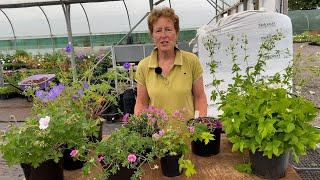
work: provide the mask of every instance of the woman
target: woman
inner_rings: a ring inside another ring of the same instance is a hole
[[[177,15],[175,15],[174,10],[166,7],[166,8],[152,10],[148,18],[148,25],[149,31],[155,43],[156,47],[149,56],[139,62],[136,75],[137,87],[137,96],[135,108],[135,114],[137,114],[151,106],[171,112],[176,110],[187,109],[187,118],[193,118],[196,109],[198,111],[200,116],[207,116],[207,105],[206,96],[204,90],[202,73],[204,73],[199,60],[196,55],[179,49],[175,47],[179,31],[179,19]]]

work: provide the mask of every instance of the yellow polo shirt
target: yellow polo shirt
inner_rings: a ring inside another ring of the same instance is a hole
[[[157,54],[157,49],[153,50],[150,56],[147,57],[140,61],[138,65],[135,78],[138,83],[146,87],[150,99],[148,104],[157,108],[163,109],[167,112],[171,113],[177,110],[181,110],[186,107],[187,112],[186,119],[194,118],[194,107],[192,89],[193,82],[198,79],[202,75],[203,71],[199,58],[195,54],[180,50],[176,48],[176,55],[173,68],[171,69],[170,73],[166,76],[155,73],[155,68],[158,67]]]

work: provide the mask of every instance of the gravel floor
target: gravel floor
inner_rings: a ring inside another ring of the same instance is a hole
[[[319,69],[320,61],[320,46],[310,46],[305,43],[295,43],[294,46],[294,53],[296,54],[301,53],[301,58],[296,64],[301,70],[298,77],[307,77],[308,82],[303,85],[300,89],[302,95],[307,98],[315,102],[315,104],[320,108],[320,67]],[[26,116],[30,113],[30,109],[32,104],[25,99],[19,98],[7,100],[0,100],[0,130],[5,130],[7,126],[16,121],[23,121]],[[14,166],[9,168],[0,156],[0,180],[20,180],[24,178],[22,170],[19,166]],[[103,128],[103,135],[109,134],[112,130],[121,126],[121,123],[112,123],[108,121],[104,123]],[[320,116],[318,117],[313,124],[320,126]],[[302,179],[306,179],[304,175],[308,172],[301,172],[300,175]],[[309,56],[317,56],[317,58],[313,60],[310,60]],[[309,71],[307,67],[313,67],[314,72]],[[317,78],[313,77],[315,73],[319,73]],[[319,177],[311,176],[311,179],[316,179]],[[307,180],[310,176],[309,174]]]

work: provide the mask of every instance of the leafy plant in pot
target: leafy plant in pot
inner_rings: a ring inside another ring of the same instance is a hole
[[[258,53],[258,58],[256,62],[253,66],[247,66],[245,72],[242,72],[234,52],[229,53],[234,55],[232,60],[233,83],[228,85],[228,90],[225,94],[220,93],[221,103],[220,110],[224,111],[220,117],[227,136],[232,144],[233,142],[232,151],[249,151],[250,163],[245,166],[237,166],[238,170],[242,167],[249,173],[252,167],[253,173],[261,177],[269,179],[276,179],[285,176],[285,172],[288,165],[289,155],[292,154],[295,160],[298,161],[299,156],[305,154],[308,148],[315,148],[320,139],[320,135],[317,129],[311,126],[311,121],[317,116],[317,110],[312,103],[301,97],[293,96],[287,93],[287,89],[291,87],[291,81],[292,71],[291,67],[285,68],[285,73],[281,75],[277,73],[266,78],[262,77],[266,62],[266,57],[276,54],[281,54],[279,50],[274,50],[275,43],[282,38],[282,34],[279,33],[271,35],[262,43]],[[246,56],[243,61],[246,62],[247,58]]]
[[[197,155],[202,156],[209,156],[218,154],[220,151],[220,143],[222,127],[220,120],[210,117],[200,117],[198,118],[189,120],[188,123],[188,128],[191,134],[191,138],[192,140],[191,144],[192,152]]]
[[[122,127],[118,129],[111,133],[110,137],[97,143],[94,147],[95,157],[90,157],[83,169],[85,174],[87,174],[93,166],[98,166],[102,165],[104,170],[100,176],[103,176],[108,179],[139,179],[142,173],[142,168],[141,168],[144,163],[152,162],[155,155],[155,144],[151,137],[142,137],[139,133],[131,131],[128,128]],[[146,149],[152,150],[146,153]]]
[[[27,118],[25,123],[19,126],[14,125],[6,132],[1,136],[2,142],[0,145],[0,150],[3,155],[3,159],[10,165],[21,164],[25,171],[26,179],[62,179],[63,177],[61,164],[55,164],[61,161],[63,154],[63,145],[67,144],[70,147],[76,147],[75,157],[81,157],[88,145],[88,141],[87,136],[97,133],[97,122],[87,118],[84,110],[72,101],[67,101],[65,100],[71,96],[68,96],[74,93],[73,89],[59,84],[52,89],[51,93],[38,92],[36,93],[38,97],[34,99],[34,105],[32,108],[32,115],[28,118]],[[52,171],[46,169],[48,164],[52,164],[54,166]],[[45,174],[48,172],[53,174]]]

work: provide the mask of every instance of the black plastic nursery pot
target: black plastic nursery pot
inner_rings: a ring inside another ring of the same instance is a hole
[[[63,174],[62,160],[61,160],[57,163],[56,163],[52,160],[48,160],[40,164],[40,166],[36,168],[32,167],[30,164],[21,164],[26,180],[62,180],[64,179]]]
[[[254,154],[250,151],[249,155],[250,161],[252,164],[252,170],[254,174],[265,179],[277,179],[281,178],[285,176],[285,173],[289,163],[289,152],[286,152],[286,153],[279,156],[280,157],[273,156],[272,159],[268,159],[268,157],[267,156],[263,156],[263,152],[255,152],[255,154]]]
[[[135,97],[135,93],[134,89],[128,89],[124,91],[123,96],[123,110],[124,114],[129,113],[129,114],[133,114],[134,112],[134,108],[136,101]]]
[[[136,170],[134,169],[129,169],[125,167],[120,167],[120,169],[117,173],[112,175],[112,173],[109,177],[109,178],[106,179],[111,180],[130,180],[131,176],[133,176],[133,174],[134,174]]]
[[[219,153],[220,151],[220,147],[221,133],[222,129],[215,129],[213,133],[215,138],[214,140],[210,140],[208,144],[205,144],[205,142],[199,140],[195,141],[192,141],[191,144],[192,152],[197,155],[206,157],[209,156],[215,155]]]
[[[104,113],[103,111],[102,117],[108,121],[109,122],[116,122],[119,118],[120,116],[118,110],[119,107],[117,105],[113,104],[111,104],[105,111]]]
[[[178,162],[180,158],[182,155],[180,154],[178,155],[172,156],[168,156],[170,155],[161,158],[160,160],[162,172],[163,175],[169,177],[173,177],[181,175],[181,172],[179,170],[179,164]]]

